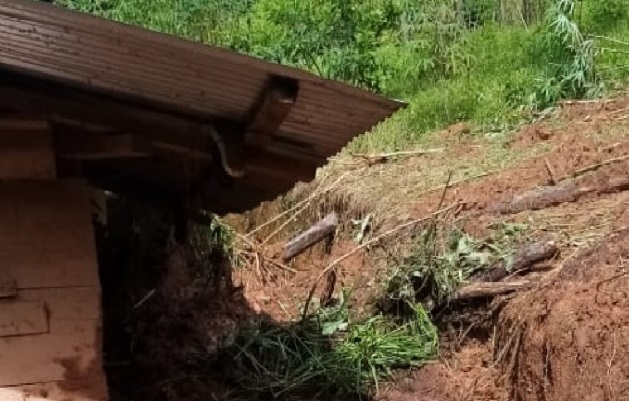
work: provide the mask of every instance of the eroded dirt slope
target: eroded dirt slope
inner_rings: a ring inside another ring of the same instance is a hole
[[[527,226],[529,240],[553,241],[560,249],[559,254],[523,277],[511,275],[504,280],[527,280],[521,291],[473,304],[452,322],[440,322],[441,346],[439,359],[384,386],[380,398],[387,401],[513,401],[629,400],[629,279],[624,268],[629,246],[629,97],[621,97],[612,101],[566,104],[514,133],[495,135],[470,135],[470,128],[461,123],[424,140],[423,146],[442,150],[402,157],[369,157],[345,155],[334,162],[315,183],[301,189],[305,195],[282,215],[277,204],[264,205],[238,225],[248,266],[234,270],[235,288],[219,272],[209,280],[198,280],[192,270],[208,268],[188,261],[189,250],[179,249],[169,253],[163,275],[156,274],[163,262],[147,263],[152,268],[142,274],[145,280],[127,294],[129,317],[114,315],[108,360],[111,389],[131,390],[132,397],[114,395],[116,400],[145,399],[184,400],[239,399],[227,385],[207,379],[206,356],[231,343],[238,327],[263,316],[276,322],[295,321],[318,276],[335,259],[352,253],[338,265],[335,289],[350,288],[353,312],[367,311],[394,264],[408,245],[412,233],[404,231],[385,243],[357,249],[355,219],[358,223],[371,216],[367,239],[434,212],[440,205],[451,206],[449,218],[473,237],[485,238],[498,223],[521,223]],[[343,220],[342,232],[327,255],[319,245],[287,264],[281,261],[282,247],[287,238],[334,209]],[[127,243],[127,236],[122,235],[115,248]],[[147,248],[161,248],[147,238]],[[116,286],[114,299],[121,297]],[[448,176],[451,184],[443,191]]]
[[[456,166],[485,166],[485,170],[456,180],[446,194],[443,204],[461,203],[458,219],[469,233],[482,237],[495,222],[521,222],[532,226],[532,237],[550,239],[559,244],[562,252],[542,271],[531,275],[532,288],[499,300],[501,307],[492,332],[480,337],[460,335],[455,349],[444,349],[441,359],[398,381],[383,397],[390,401],[423,400],[479,400],[565,401],[578,399],[595,400],[629,400],[629,278],[626,274],[625,259],[629,253],[629,219],[625,211],[629,196],[629,124],[629,98],[622,97],[613,101],[564,104],[553,114],[525,127],[501,145],[505,156],[522,153],[530,156],[515,159],[504,168],[495,169],[486,161],[497,156],[484,148],[483,140],[456,137],[446,152],[399,161],[385,166],[371,166],[374,176],[363,172],[365,180],[375,179],[385,168],[399,172],[438,167],[446,172],[449,158],[457,158]],[[275,271],[260,279],[260,273],[245,271],[238,277],[245,285],[245,294],[256,307],[281,321],[293,318],[318,273],[329,261],[353,248],[351,241],[336,244],[331,256],[323,257],[320,250],[315,250],[295,263],[296,275]],[[407,178],[399,181],[399,201],[406,211],[381,223],[380,231],[434,211],[443,189],[426,181],[409,190]],[[341,265],[338,285],[358,288],[361,295],[376,287],[386,265],[375,262],[362,250]],[[500,207],[525,195],[539,191],[540,187],[550,188],[550,195],[515,209]],[[563,186],[573,192],[558,195],[556,189]],[[456,127],[444,134],[451,137]]]

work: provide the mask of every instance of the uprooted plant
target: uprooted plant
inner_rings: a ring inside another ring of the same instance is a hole
[[[518,224],[501,224],[489,237],[483,240],[476,239],[456,227],[439,227],[431,225],[415,236],[410,251],[393,266],[391,275],[387,278],[383,298],[380,306],[386,310],[403,308],[410,302],[420,302],[429,310],[448,301],[451,295],[473,276],[492,267],[501,261],[508,272],[513,262],[515,245],[525,234],[526,226]]]

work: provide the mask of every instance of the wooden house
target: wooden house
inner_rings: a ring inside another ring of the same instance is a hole
[[[316,170],[351,140],[398,110],[403,104],[340,83],[322,79],[308,73],[224,50],[58,8],[49,4],[28,0],[0,0],[0,401],[100,401],[108,399],[102,366],[100,288],[92,221],[91,193],[99,189],[176,208],[191,217],[201,209],[219,213],[245,211],[288,190],[298,181],[312,180]]]

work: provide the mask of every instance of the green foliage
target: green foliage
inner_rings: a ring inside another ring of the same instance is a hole
[[[460,3],[462,16],[467,26],[471,28],[478,27],[490,22],[497,21],[499,13],[499,1],[495,0],[465,0]]]
[[[525,231],[525,227],[517,225],[502,225],[491,237],[483,241],[478,240],[456,229],[450,230],[438,230],[433,225],[418,235],[409,254],[391,269],[392,273],[387,280],[382,307],[388,309],[406,305],[410,302],[421,302],[429,307],[447,302],[448,298],[471,277],[478,272],[485,270],[499,262],[505,263],[508,271],[513,259],[514,245]]]
[[[253,6],[250,13],[240,19],[237,26],[245,34],[232,44],[234,49],[270,60],[307,69],[327,78],[342,80],[357,85],[374,89],[379,89],[378,68],[373,53],[377,47],[381,35],[388,30],[394,28],[396,15],[392,0],[380,0],[369,2],[350,0],[343,2],[331,0],[321,0],[313,2],[300,2],[292,0],[258,0]]]
[[[582,98],[588,96],[594,96],[600,93],[601,87],[596,71],[595,59],[597,55],[597,49],[593,40],[585,37],[575,19],[576,3],[572,0],[557,0],[547,11],[545,23],[541,30],[537,51],[539,59],[544,61],[546,68],[544,74],[538,78],[535,90],[531,98],[532,103],[538,107],[546,107],[563,98]]]
[[[223,46],[229,46],[235,41],[240,39],[242,32],[237,31],[235,23],[240,16],[248,12],[254,0],[55,0],[56,4],[75,10],[99,15],[105,18],[140,26],[149,29],[182,37],[199,42]]]
[[[351,151],[368,152],[398,150],[421,142],[424,134],[463,120],[471,121],[480,132],[507,130],[515,123],[529,116],[532,109],[546,107],[563,98],[597,96],[605,84],[629,79],[629,24],[626,20],[595,30],[597,41],[593,41],[592,35],[584,35],[574,19],[582,14],[581,7],[567,14],[556,4],[546,15],[546,19],[542,24],[529,27],[518,25],[506,26],[488,22],[481,28],[467,32],[459,50],[467,62],[455,73],[440,79],[403,74],[404,70],[413,74],[418,70],[408,66],[423,65],[406,54],[405,48],[391,50],[385,57],[391,64],[390,70],[402,78],[385,83],[388,95],[409,100],[409,107],[376,128],[369,135],[359,138],[350,145]],[[595,4],[612,2],[617,0],[603,0]],[[396,55],[404,55],[400,62],[396,61]],[[584,6],[583,19],[587,16]]]
[[[422,137],[426,132],[441,129],[450,124],[468,120],[477,124],[479,130],[485,131],[502,130],[521,119],[523,114],[522,106],[526,104],[536,77],[543,72],[543,68],[539,66],[530,51],[533,34],[522,27],[505,28],[494,25],[489,25],[470,34],[462,51],[473,56],[464,71],[445,79],[417,81],[408,80],[408,90],[395,95],[411,100],[408,108],[398,113],[386,123],[375,128],[370,134],[359,138],[351,144],[351,150],[359,152],[372,152],[398,150],[422,141]]]
[[[232,361],[232,368],[227,372],[228,376],[246,390],[258,394],[269,394],[275,397],[293,394],[338,394],[356,394],[363,395],[378,389],[378,382],[391,377],[392,369],[419,366],[435,356],[437,349],[437,333],[428,316],[421,306],[416,305],[411,308],[414,313],[405,321],[395,321],[383,315],[378,315],[361,322],[349,322],[346,305],[342,304],[333,310],[323,310],[303,321],[289,326],[262,325],[252,330],[241,333],[234,346],[226,351],[226,358]]]
[[[621,26],[629,7],[621,0],[587,1],[577,8],[574,0],[352,0],[344,2],[329,0],[302,2],[290,0],[56,0],[61,5],[203,42],[227,47],[273,61],[306,69],[319,75],[375,90],[388,96],[408,100],[412,105],[399,115],[401,120],[388,125],[368,142],[356,145],[362,148],[377,143],[380,148],[403,147],[420,140],[424,132],[465,119],[478,123],[481,129],[500,129],[521,117],[525,106],[543,107],[563,97],[581,97],[596,94],[601,82],[594,61],[598,54],[594,41],[582,34],[576,22],[579,17],[590,33],[607,34],[612,27]],[[602,76],[621,80],[629,74],[617,65],[623,63],[620,54],[605,54],[600,60],[611,65]],[[546,8],[546,21],[540,25],[527,26]]]
[[[410,305],[412,312],[411,318],[401,324],[383,315],[377,315],[359,324],[351,326],[346,336],[335,346],[332,365],[337,367],[336,372],[331,370],[330,380],[335,380],[341,392],[350,394],[354,393],[361,394],[370,391],[373,385],[378,393],[378,384],[380,380],[392,378],[393,369],[415,367],[420,366],[435,357],[437,350],[437,332],[428,315],[420,304]]]
[[[617,27],[622,24],[627,24],[627,18],[629,18],[629,3],[625,0],[606,0],[602,1],[583,1],[581,5],[582,9],[580,15],[581,22],[587,32],[605,32]]]
[[[604,36],[598,36],[597,40],[601,46],[600,49],[601,53],[599,57],[599,71],[601,76],[604,77],[604,82],[610,83],[614,83],[619,87],[621,87],[629,82],[629,29],[627,29],[627,35],[624,41]]]
[[[419,2],[410,0],[400,0],[399,5],[399,14],[398,29],[394,32],[390,32],[376,52],[377,61],[382,71],[381,78],[381,86],[384,92],[392,96],[405,97],[422,89],[432,82],[466,72],[471,60],[471,54],[463,50],[468,41],[467,30],[456,7],[457,0],[423,0]]]

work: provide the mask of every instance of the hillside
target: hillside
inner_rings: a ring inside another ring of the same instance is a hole
[[[402,0],[297,2],[285,0],[56,0],[60,5],[295,66],[409,102],[409,106],[355,141],[320,170],[314,182],[300,184],[291,192],[244,215],[215,217],[211,225],[194,227],[191,244],[173,247],[153,239],[167,230],[159,216],[139,206],[115,205],[126,225],[107,239],[112,254],[127,246],[131,231],[138,229],[138,246],[108,263],[126,263],[149,272],[127,288],[119,288],[120,302],[106,347],[109,381],[114,401],[161,399],[172,401],[269,399],[480,400],[629,400],[627,277],[623,262],[629,249],[626,208],[629,185],[629,7],[624,0],[579,1],[573,0]],[[286,242],[333,211],[340,218],[333,242],[322,243],[286,262],[281,256]]]
[[[321,205],[330,205],[342,215],[353,214],[358,203],[363,212],[382,212],[385,217],[366,240],[431,214],[441,206],[456,206],[438,217],[442,236],[459,230],[478,241],[490,243],[515,256],[529,244],[554,243],[558,251],[538,263],[512,271],[497,283],[514,283],[516,292],[509,288],[500,297],[487,296],[433,310],[441,338],[439,362],[427,366],[395,385],[383,395],[388,400],[509,400],[571,400],[586,392],[597,400],[627,393],[621,361],[627,359],[624,331],[627,327],[626,300],[627,277],[622,262],[626,248],[627,159],[627,138],[629,97],[622,95],[610,101],[564,103],[544,117],[513,132],[498,145],[491,139],[469,137],[457,125],[435,137],[433,145],[448,145],[444,152],[410,156],[369,167],[361,158],[347,158],[354,166],[331,191],[311,200],[323,212]],[[351,288],[354,309],[382,295],[381,287],[404,274],[413,277],[424,268],[412,244],[427,226],[425,221],[410,231],[399,231],[359,251],[338,265],[337,287]],[[337,241],[329,257],[315,250],[292,265],[298,272],[291,276],[270,265],[262,276],[253,269],[239,270],[238,282],[245,283],[245,296],[257,309],[272,316],[277,321],[289,321],[299,316],[299,309],[322,269],[358,246],[352,239]],[[435,263],[433,267],[454,285],[464,287],[474,274],[459,281],[447,268],[467,276],[469,249],[438,247],[435,258],[458,261],[453,265]],[[453,179],[444,193],[449,170],[462,179]],[[466,166],[476,166],[475,174],[465,174]],[[409,171],[425,173],[409,177]],[[454,166],[443,161],[456,159]],[[515,159],[510,152],[523,156]],[[439,178],[441,186],[433,184]]]
[[[588,393],[592,399],[627,399],[625,361],[629,358],[626,257],[629,251],[627,237],[629,96],[620,94],[610,100],[563,102],[535,121],[506,134],[501,138],[470,136],[460,124],[433,135],[430,144],[444,151],[391,157],[373,164],[358,156],[341,156],[321,180],[298,190],[302,200],[280,206],[270,203],[248,216],[228,217],[241,234],[220,225],[200,229],[192,248],[172,247],[165,262],[165,274],[142,279],[157,284],[147,298],[140,286],[126,295],[132,300],[130,312],[118,311],[134,343],[131,354],[110,347],[109,360],[120,354],[130,358],[130,366],[109,365],[110,387],[120,393],[115,400],[140,399],[195,400],[208,399],[311,399],[316,392],[347,400],[362,392],[366,398],[395,401],[416,400],[572,400]],[[333,209],[344,222],[328,254],[324,246],[317,246],[286,265],[281,259],[285,228],[306,226]],[[153,261],[163,250],[149,240],[162,224],[152,215],[138,221],[145,237],[136,257]],[[233,273],[225,277],[224,263],[212,264],[216,249],[232,255]],[[302,317],[304,304],[321,276],[325,278],[316,289],[306,319]],[[350,221],[372,216],[366,230]],[[235,234],[234,249],[225,249],[226,239]],[[125,338],[109,339],[122,347]]]

